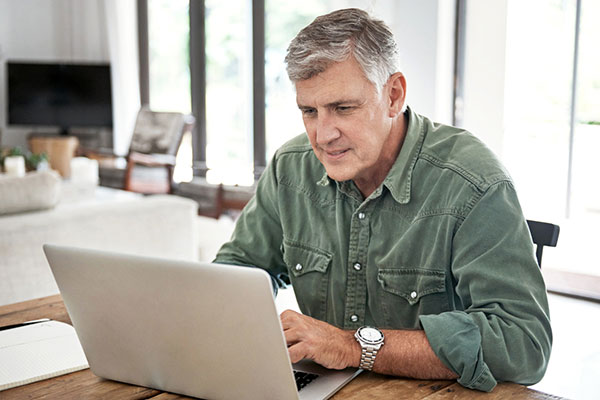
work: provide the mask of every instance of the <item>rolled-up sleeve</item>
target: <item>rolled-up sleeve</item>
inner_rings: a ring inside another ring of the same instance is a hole
[[[465,387],[491,392],[498,381],[509,381],[528,385],[536,383],[543,377],[550,356],[552,337],[545,284],[536,262],[530,235],[512,184],[507,181],[500,181],[492,185],[473,202],[473,207],[457,230],[453,240],[451,269],[458,303],[462,303],[462,310],[421,316],[420,321],[433,350],[445,365],[459,375],[458,382]]]

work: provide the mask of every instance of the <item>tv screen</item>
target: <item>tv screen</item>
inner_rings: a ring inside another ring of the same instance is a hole
[[[35,63],[15,62],[7,62],[7,121],[9,125],[59,127],[64,135],[70,128],[79,127],[107,127],[112,128],[112,102],[110,65],[106,64]]]

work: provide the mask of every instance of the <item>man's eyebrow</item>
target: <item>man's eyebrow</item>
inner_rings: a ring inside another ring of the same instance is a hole
[[[341,100],[332,102],[325,105],[325,107],[330,108],[335,108],[342,105],[359,105],[363,103],[360,100],[356,99],[344,99],[346,100]]]
[[[325,104],[324,107],[329,108],[335,108],[342,105],[363,105],[361,104],[365,103],[358,99],[346,99],[342,100],[338,100]],[[302,110],[307,109],[311,109],[315,107],[303,105],[298,103],[298,108]]]

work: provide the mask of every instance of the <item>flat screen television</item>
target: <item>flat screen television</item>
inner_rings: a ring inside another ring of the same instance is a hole
[[[8,61],[6,70],[7,82],[7,122],[9,126],[46,127],[59,127],[61,134],[68,134],[71,129],[80,127],[91,128],[113,128],[112,110],[111,73],[109,64],[57,63],[35,62],[18,62]]]

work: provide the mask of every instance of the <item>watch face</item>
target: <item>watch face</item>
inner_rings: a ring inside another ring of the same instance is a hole
[[[364,327],[359,330],[359,332],[360,338],[369,343],[376,344],[383,340],[383,335],[381,331],[377,329],[369,327]]]

